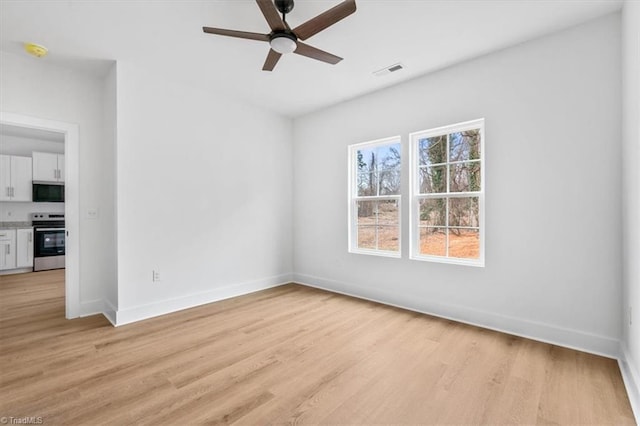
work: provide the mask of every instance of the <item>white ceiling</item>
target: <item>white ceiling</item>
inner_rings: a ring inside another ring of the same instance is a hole
[[[208,26],[266,33],[270,30],[253,0],[101,0],[67,1],[0,0],[0,50],[20,53],[22,42],[31,41],[47,46],[51,54],[41,60],[78,67],[98,73],[112,60],[139,62],[154,72],[198,86],[211,93],[212,100],[221,92],[289,116],[297,116],[475,57],[593,19],[620,9],[623,0],[357,0],[357,12],[305,42],[346,59],[334,66],[295,55],[284,55],[272,73],[260,71],[270,46],[266,43],[204,34],[200,27]],[[340,2],[336,0],[298,0],[287,20],[294,27]],[[401,61],[407,69],[382,77],[373,76],[372,72]]]
[[[2,123],[0,126],[0,140],[2,136],[10,136],[30,139],[34,139],[47,141],[64,143],[65,139],[65,135],[62,133],[24,127],[10,125]]]

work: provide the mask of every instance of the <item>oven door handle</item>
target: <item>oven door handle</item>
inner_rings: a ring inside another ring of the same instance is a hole
[[[63,228],[35,228],[35,232],[39,232],[46,231],[44,232],[55,231],[59,231],[63,232],[66,230]]]

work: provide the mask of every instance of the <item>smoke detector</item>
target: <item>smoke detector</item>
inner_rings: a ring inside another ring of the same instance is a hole
[[[25,43],[24,46],[26,52],[30,54],[39,58],[44,56],[48,53],[48,49],[44,46],[33,43]]]

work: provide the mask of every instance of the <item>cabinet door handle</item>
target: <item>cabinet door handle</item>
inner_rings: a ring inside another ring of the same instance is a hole
[[[13,187],[11,187],[11,197],[15,197],[15,188]]]

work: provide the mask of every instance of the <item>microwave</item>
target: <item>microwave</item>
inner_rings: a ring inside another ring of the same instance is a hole
[[[64,202],[65,194],[65,188],[63,183],[33,182],[32,199],[33,202]]]

